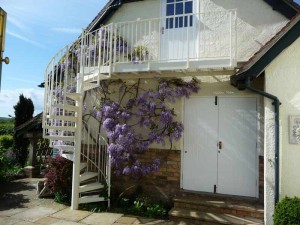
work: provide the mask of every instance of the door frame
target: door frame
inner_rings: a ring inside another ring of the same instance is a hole
[[[259,96],[255,95],[236,96],[232,95],[226,95],[222,96],[214,95],[210,95],[208,96],[191,96],[188,98],[200,98],[198,99],[205,98],[213,98],[217,96],[217,97],[228,98],[256,98],[257,119],[257,123],[256,142],[256,153],[257,153],[255,162],[256,170],[256,175],[257,179],[256,186],[256,196],[253,198],[259,198],[259,159],[261,148],[261,146],[259,142],[259,134],[261,130],[262,127],[259,120],[259,113],[261,113],[260,106],[260,100]],[[184,159],[184,135],[182,139],[181,155],[181,159],[180,178],[180,189],[184,190],[183,187],[183,180],[184,170],[183,172],[184,165],[183,167]],[[182,116],[183,125],[185,125],[185,107],[187,99],[183,99],[182,110],[183,113]],[[226,195],[230,196],[231,195],[225,194]],[[244,197],[246,196],[242,196],[240,197]]]

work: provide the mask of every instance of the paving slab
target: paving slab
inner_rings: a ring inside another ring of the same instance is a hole
[[[28,221],[21,221],[19,222],[18,222],[12,225],[36,225],[36,223]]]
[[[135,224],[156,225],[166,225],[168,221],[162,220],[153,219],[149,218],[145,218],[139,217],[137,221],[133,223]]]
[[[17,224],[15,223],[22,221],[17,219],[6,217],[0,217],[0,225],[10,225]],[[22,222],[24,222],[23,220]]]
[[[42,225],[51,225],[59,221],[59,219],[50,217],[51,216],[46,216],[48,217],[44,217],[34,222],[37,224]]]
[[[118,224],[129,225],[133,224],[137,221],[139,220],[135,217],[125,216],[123,216],[119,218],[116,222]]]
[[[24,211],[20,213],[18,213],[10,217],[17,219],[21,219],[27,221],[34,222],[42,218],[50,215],[56,212],[57,212],[57,210],[50,208],[41,206],[38,206],[31,208]]]
[[[45,217],[35,222],[36,224],[41,225],[84,225],[84,224],[76,222],[64,220],[59,219],[51,217]]]
[[[113,213],[95,213],[91,215],[80,221],[81,223],[93,225],[110,225],[115,223],[123,214]]]
[[[13,209],[10,209],[2,210],[2,212],[0,208],[0,218],[2,215],[2,217],[7,216],[11,216],[24,211],[29,209],[27,208],[11,208]]]
[[[92,212],[77,210],[71,210],[69,207],[51,215],[51,217],[58,218],[58,219],[70,221],[77,222],[84,219],[85,218],[92,214]]]

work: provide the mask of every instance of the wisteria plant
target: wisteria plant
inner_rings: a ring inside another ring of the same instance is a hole
[[[199,83],[194,79],[187,82],[180,79],[166,79],[159,78],[155,79],[156,84],[154,89],[143,89],[140,79],[135,82],[131,82],[120,80],[109,80],[101,82],[97,95],[97,100],[94,107],[84,117],[92,116],[98,120],[100,125],[106,131],[109,142],[108,150],[111,156],[111,163],[115,174],[119,175],[123,174],[137,177],[144,176],[152,172],[158,171],[160,164],[159,159],[141,160],[141,154],[145,153],[151,145],[155,143],[164,145],[166,141],[170,141],[172,149],[172,142],[180,139],[183,131],[183,124],[176,120],[175,110],[171,107],[176,101],[184,97],[188,97],[199,90]]]

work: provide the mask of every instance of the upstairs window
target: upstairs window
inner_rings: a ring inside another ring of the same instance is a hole
[[[166,29],[180,28],[185,27],[191,27],[193,24],[193,16],[191,15],[185,15],[188,14],[192,14],[193,12],[193,1],[191,0],[166,0],[166,17],[167,15],[166,24]]]

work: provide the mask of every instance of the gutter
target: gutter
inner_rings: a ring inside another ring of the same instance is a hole
[[[274,109],[275,115],[275,160],[275,197],[274,195],[275,203],[275,207],[279,200],[279,107],[281,103],[280,102],[278,98],[278,97],[275,96],[266,92],[254,88],[250,86],[251,81],[250,77],[247,77],[247,79],[244,84],[245,84],[244,88],[260,95],[270,99],[273,100]]]

